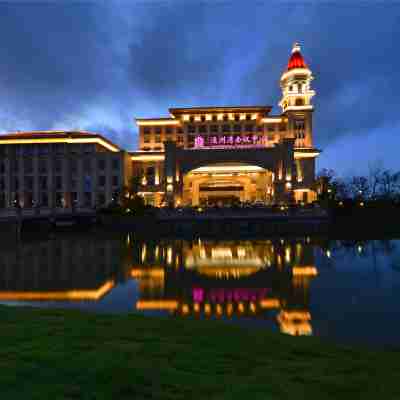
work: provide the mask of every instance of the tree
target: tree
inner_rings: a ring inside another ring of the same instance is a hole
[[[355,198],[364,199],[368,197],[370,193],[370,187],[368,178],[367,178],[363,176],[355,176],[350,179],[349,184],[349,192],[350,190],[351,197]]]
[[[398,193],[400,185],[400,172],[393,173],[389,170],[385,170],[380,174],[379,183],[379,191],[381,196],[385,199],[392,199]]]

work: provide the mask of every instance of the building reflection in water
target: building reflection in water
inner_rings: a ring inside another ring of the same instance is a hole
[[[98,301],[110,292],[120,278],[120,268],[123,264],[124,244],[119,238],[112,240],[99,240],[99,238],[78,235],[72,236],[58,237],[54,239],[38,241],[23,242],[16,248],[2,249],[0,253],[0,301],[22,301],[26,302],[55,301],[66,301],[70,302],[83,301]]]
[[[295,335],[312,335],[311,314],[309,310],[309,286],[311,281],[317,274],[314,259],[313,247],[305,240],[218,241],[218,242],[200,240],[189,242],[183,241],[148,243],[138,243],[133,249],[134,264],[130,275],[139,282],[139,299],[136,304],[136,310],[167,310],[177,315],[228,317],[263,317],[273,314],[280,330],[285,333]]]
[[[138,301],[127,295],[126,304],[135,302],[134,308],[139,311],[165,311],[182,316],[238,318],[248,317],[257,318],[272,318],[282,332],[294,335],[312,335],[311,314],[309,308],[309,284],[318,273],[314,262],[314,247],[305,239],[294,240],[210,241],[203,240],[187,241],[138,241],[131,235],[104,238],[85,235],[74,235],[45,240],[23,243],[16,249],[3,249],[0,253],[0,302],[29,302],[33,304],[54,301],[97,303],[104,297],[112,296],[114,288],[122,283],[136,282]]]

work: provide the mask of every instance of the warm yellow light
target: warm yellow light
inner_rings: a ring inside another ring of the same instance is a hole
[[[0,292],[0,301],[44,301],[51,300],[55,301],[78,300],[98,300],[114,287],[114,280],[109,280],[96,290],[80,290],[58,291],[35,292],[31,291],[8,291]]]
[[[242,302],[239,302],[238,307],[238,311],[241,313],[245,312],[244,311],[244,306]]]
[[[132,269],[131,272],[131,276],[136,279],[148,278],[152,278],[157,279],[164,278],[164,269],[160,268],[152,268],[150,269]]]
[[[294,151],[294,157],[295,159],[310,158],[314,158],[316,157],[321,153],[317,151],[312,152],[308,152]]]
[[[206,314],[210,314],[211,310],[211,308],[210,303],[209,305],[208,303],[204,305],[204,310]]]
[[[136,302],[136,309],[139,310],[176,310],[178,307],[178,302],[174,300],[140,300]]]
[[[194,306],[194,311],[198,313],[199,311],[200,313],[200,307],[199,303],[195,303]]]
[[[293,276],[316,276],[318,275],[318,271],[316,267],[312,266],[294,266],[292,270]]]
[[[53,143],[82,144],[89,143],[99,144],[113,152],[118,152],[119,148],[111,144],[100,138],[58,138],[38,138],[37,139],[33,138],[25,139],[21,138],[1,140],[0,144],[33,144],[44,143],[48,144]]]
[[[267,299],[261,300],[259,304],[261,308],[278,308],[280,307],[280,303],[279,299],[274,299],[270,298],[272,299]]]
[[[208,121],[212,120],[212,115],[210,114],[206,114],[206,120]]]
[[[149,126],[176,125],[180,125],[180,121],[178,120],[173,119],[167,120],[144,120],[136,119],[136,121],[137,125],[142,126]]]
[[[273,117],[264,117],[266,118],[262,118],[261,121],[263,123],[280,123],[284,120],[282,118],[278,117],[277,118]]]
[[[173,181],[173,177],[172,176],[168,176],[167,179],[167,183],[172,183]]]
[[[186,315],[187,314],[189,313],[189,306],[186,304],[185,303],[182,307],[182,313]]]
[[[144,154],[142,155],[137,155],[131,156],[131,160],[134,161],[144,161],[142,162],[151,161],[164,161],[165,157],[164,154],[160,154],[148,155]]]

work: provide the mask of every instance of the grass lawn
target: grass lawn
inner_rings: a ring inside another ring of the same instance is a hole
[[[372,399],[377,400],[400,399],[400,352],[368,351],[322,343],[315,338],[291,337],[263,330],[253,331],[216,321],[201,321],[128,315],[122,316],[93,314],[74,311],[47,310],[0,307],[1,328],[0,363],[0,399],[114,399],[264,399]]]

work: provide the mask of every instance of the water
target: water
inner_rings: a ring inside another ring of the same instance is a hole
[[[345,241],[306,237],[292,239],[284,238],[249,240],[212,241],[200,238],[193,241],[175,240],[143,241],[130,234],[107,236],[88,234],[63,235],[48,238],[24,241],[18,246],[2,248],[0,254],[0,302],[9,305],[30,305],[40,307],[75,308],[98,312],[128,313],[133,312],[151,314],[172,315],[178,318],[218,318],[254,329],[271,329],[294,335],[316,335],[339,343],[362,343],[375,346],[400,346],[400,240],[364,241]]]

